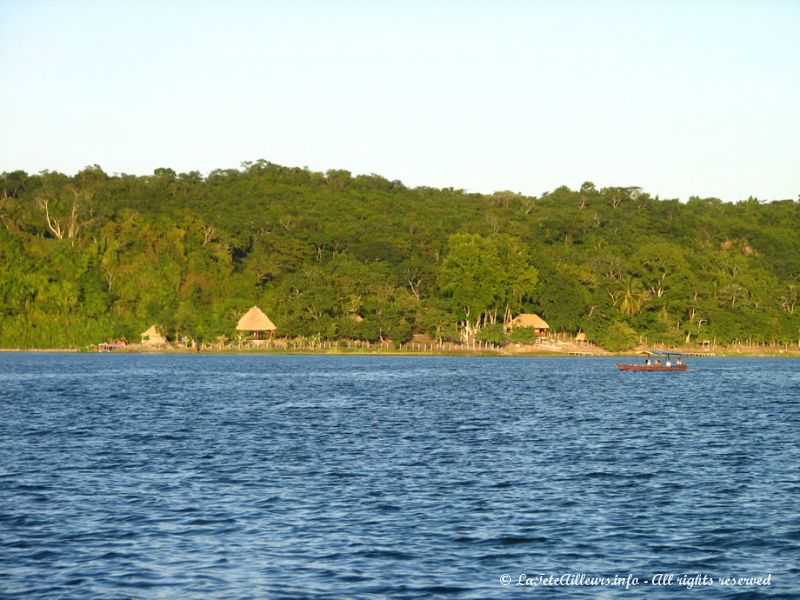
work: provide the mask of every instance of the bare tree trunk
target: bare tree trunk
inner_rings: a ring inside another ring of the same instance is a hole
[[[510,324],[512,320],[512,315],[509,303],[507,303],[505,307],[503,319],[504,331],[510,331]]]
[[[81,225],[78,221],[78,211],[77,192],[76,196],[73,200],[71,212],[67,232],[67,236],[71,241],[71,245],[74,246],[74,243],[78,235]]]
[[[40,198],[39,201],[40,205],[44,208],[48,229],[59,239],[63,239],[64,235],[59,221],[50,215],[49,208],[49,199],[45,198]]]
[[[421,282],[421,278],[417,277],[413,277],[408,280],[409,289],[413,294],[418,301],[420,301],[420,291],[419,286]]]
[[[214,227],[210,226],[203,227],[204,240],[202,245],[205,246],[212,241],[215,233]]]
[[[63,226],[61,221],[50,213],[50,199],[43,197],[38,198],[38,203],[45,213],[47,227],[50,231],[57,239],[61,240],[65,238],[70,239],[72,247],[77,238],[80,230],[84,224],[79,219],[79,213],[80,205],[78,201],[78,193],[73,190],[74,197],[72,203],[70,214],[66,226]]]
[[[110,270],[103,269],[103,274],[105,279],[106,279],[108,291],[111,292],[114,278],[114,272]]]
[[[533,208],[533,203],[529,200],[525,200],[524,202],[523,200],[523,206],[525,216],[529,215]]]

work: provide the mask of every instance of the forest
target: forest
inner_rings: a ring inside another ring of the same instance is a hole
[[[556,330],[573,335],[582,330],[590,340],[613,351],[627,349],[642,341],[676,346],[701,340],[797,343],[800,336],[800,202],[789,200],[724,202],[716,198],[660,199],[637,187],[597,187],[588,181],[577,190],[561,187],[535,198],[505,190],[487,195],[449,188],[409,187],[376,175],[353,175],[344,169],[319,172],[258,161],[204,175],[161,168],[149,176],[109,175],[94,164],[71,176],[52,171],[0,173],[0,348],[79,347],[118,338],[134,340],[154,322],[173,340],[187,335],[201,341],[233,336],[238,317],[252,305],[259,305],[278,326],[278,337],[404,342],[417,332],[450,342],[472,337],[498,344],[510,337],[502,325],[521,312],[537,312]],[[527,330],[513,330],[514,341],[526,341]]]

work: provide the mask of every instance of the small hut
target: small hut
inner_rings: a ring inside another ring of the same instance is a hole
[[[141,344],[151,346],[163,345],[167,341],[165,337],[161,335],[156,326],[157,325],[152,325],[151,327],[141,334]]]
[[[545,337],[547,334],[550,327],[541,317],[533,313],[524,313],[519,315],[510,322],[510,330],[518,327],[534,329],[539,337]]]
[[[586,342],[586,335],[583,331],[579,331],[575,338],[575,340],[578,344],[582,344]]]
[[[261,332],[266,332],[271,337],[276,329],[275,325],[259,307],[253,306],[239,320],[236,327],[237,331],[249,332],[253,334],[257,340]]]

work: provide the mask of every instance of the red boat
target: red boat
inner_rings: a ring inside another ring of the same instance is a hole
[[[618,364],[617,367],[619,371],[687,371],[688,365],[683,361],[681,353],[656,350],[652,350],[641,353],[648,356],[644,364]]]
[[[689,367],[685,364],[668,366],[664,365],[644,365],[622,364],[618,364],[617,368],[622,371],[686,371]]]

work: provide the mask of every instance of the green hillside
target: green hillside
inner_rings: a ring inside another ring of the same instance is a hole
[[[585,331],[590,339],[613,350],[628,347],[642,337],[667,344],[709,338],[725,344],[736,340],[795,342],[800,338],[800,204],[790,201],[724,203],[717,199],[659,200],[636,188],[598,188],[587,182],[577,192],[563,187],[539,198],[504,192],[481,196],[453,189],[411,188],[375,175],[354,177],[347,171],[316,172],[258,161],[207,175],[159,169],[151,176],[108,175],[94,165],[71,177],[49,172],[31,176],[19,171],[0,175],[0,347],[50,347],[88,344],[123,336],[133,340],[150,324],[159,322],[170,337],[186,335],[208,340],[222,334],[231,336],[239,314],[256,303],[277,323],[279,337],[318,336],[323,339],[406,340],[415,332],[455,341],[466,330],[488,341],[501,340],[503,319],[523,311],[540,313],[556,331]]]

